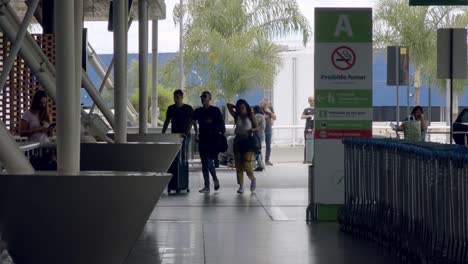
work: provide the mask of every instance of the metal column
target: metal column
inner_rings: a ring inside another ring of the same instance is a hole
[[[400,76],[399,77],[400,69],[400,59],[401,47],[397,46],[399,47],[396,47],[395,58],[395,69],[396,89],[397,102],[396,113],[396,118],[397,126],[401,125],[400,124],[400,101],[399,94]],[[398,131],[397,133],[397,138],[398,136]]]
[[[114,0],[113,18],[114,30],[114,50],[115,66],[114,73],[115,83],[114,96],[115,118],[115,139],[116,143],[126,143],[127,126],[126,121],[127,85],[127,19],[126,21],[127,13],[127,0]]]
[[[55,33],[54,23],[56,19],[54,15],[55,9],[55,0],[42,0],[42,23],[43,33],[46,34],[51,34]]]
[[[445,117],[446,125],[449,126],[450,126],[450,88],[451,90],[450,83],[450,79],[446,79],[446,83],[445,81],[446,87],[446,108]]]
[[[75,152],[79,154],[77,157],[79,161],[81,148],[80,142],[81,140],[81,109],[82,111],[81,102],[82,74],[87,74],[83,68],[82,62],[83,40],[83,27],[84,19],[83,0],[74,0],[75,24],[74,26],[75,30],[75,72],[75,85],[73,90],[75,97],[75,102],[74,109],[75,117],[74,121],[77,129],[71,131],[73,134],[74,145],[76,146]],[[80,171],[79,164],[80,164],[78,161],[78,172]]]
[[[58,162],[58,171],[62,174],[74,175],[79,173],[79,148],[80,140],[76,131],[80,131],[80,120],[76,120],[77,112],[80,98],[76,98],[76,72],[75,53],[69,51],[75,51],[75,45],[74,22],[75,12],[74,7],[75,3],[72,1],[57,1],[55,10],[56,46],[56,76],[57,98],[56,102],[57,110],[57,140]]]
[[[148,104],[148,4],[147,0],[139,0],[138,4],[139,20],[139,134],[147,134]]]
[[[2,121],[0,121],[0,146],[1,144],[0,153],[0,161],[5,168],[9,174],[34,174],[34,170],[25,155],[18,147],[16,143]]]
[[[159,114],[158,99],[158,20],[154,19],[152,22],[152,84],[151,107],[151,123],[152,127],[157,127],[158,125]]]
[[[183,33],[183,28],[184,22],[183,24],[184,14],[184,9],[183,0],[180,0],[180,44],[179,48],[180,64],[179,89],[184,90],[184,66],[183,51],[184,43]]]
[[[102,113],[105,116],[112,128],[115,128],[115,124],[114,115],[104,100],[101,95],[105,87],[110,90],[114,89],[113,77],[111,73],[113,69],[114,65],[114,58],[113,56],[109,67],[105,71],[105,65],[100,59],[98,55],[90,44],[88,44],[89,60],[90,64],[96,70],[97,75],[103,80],[98,90],[91,81],[87,73],[83,71],[83,86],[94,101],[89,113],[91,114],[95,111],[96,105]],[[133,106],[129,100],[127,100],[127,120],[133,124],[136,123],[136,115],[137,113]],[[131,17],[128,21],[127,33],[133,21]],[[98,99],[93,99],[95,95]]]
[[[292,114],[292,123],[294,127],[297,125],[297,113],[298,115],[297,106],[297,58],[293,57],[295,58],[292,58],[292,91],[293,89],[292,98],[292,105],[293,109]],[[292,133],[292,138],[293,140],[292,145],[295,146],[296,144],[296,138],[297,136],[295,128],[293,128]]]

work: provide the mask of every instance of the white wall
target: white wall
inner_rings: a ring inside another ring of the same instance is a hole
[[[303,128],[305,125],[305,121],[300,119],[302,112],[308,105],[308,97],[313,96],[314,90],[314,63],[313,48],[288,52],[283,53],[283,66],[276,78],[273,95],[274,108],[277,115],[277,120],[274,126],[291,126],[295,125],[300,126],[293,134],[292,129],[275,129],[274,134],[273,144],[282,145],[303,144]],[[293,83],[293,59],[296,58],[296,98],[294,98]],[[294,101],[296,102],[294,107]]]

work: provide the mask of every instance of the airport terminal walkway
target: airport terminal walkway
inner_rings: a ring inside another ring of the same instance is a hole
[[[236,193],[237,188],[234,169],[219,169],[219,176],[222,186],[220,191],[207,194],[199,194],[198,190],[203,184],[200,170],[196,167],[192,170],[190,180],[191,190],[190,194],[170,195],[164,194],[125,264],[147,264],[172,263],[211,264],[250,263],[267,264],[286,263],[291,264],[322,263],[327,264],[398,263],[395,258],[390,257],[388,253],[371,242],[354,238],[340,232],[338,223],[316,223],[308,226],[305,221],[305,211],[307,204],[307,166],[299,163],[278,163],[264,172],[256,174],[258,179],[258,190],[253,195],[247,190],[242,196]]]

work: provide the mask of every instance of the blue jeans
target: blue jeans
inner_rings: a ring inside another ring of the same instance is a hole
[[[216,174],[216,171],[214,163],[215,158],[215,154],[211,153],[211,152],[206,150],[206,147],[199,145],[200,153],[199,151],[202,167],[202,172],[204,180],[204,186],[208,188],[210,188],[210,173],[212,177],[214,182],[216,183],[219,181]]]
[[[265,141],[266,149],[265,158],[265,162],[269,162],[270,161],[271,151],[272,134],[272,130],[265,130]]]
[[[184,138],[180,151],[181,155],[180,154],[181,160],[184,164],[188,164],[189,156],[189,150],[191,143],[191,139],[190,135],[189,135]]]
[[[262,158],[262,152],[261,154],[263,142],[264,141],[264,137],[261,137],[260,140],[260,153],[258,154],[256,154],[256,167],[259,168],[263,168],[264,166]]]

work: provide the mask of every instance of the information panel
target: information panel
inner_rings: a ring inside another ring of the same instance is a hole
[[[348,137],[370,137],[372,133],[372,30],[371,10],[359,9],[355,10],[345,9],[316,9],[315,68],[315,90],[316,108],[318,112],[316,119],[317,123],[315,133],[315,139],[334,139]],[[332,121],[349,121],[336,129],[330,130],[328,124]],[[360,126],[354,125],[352,121],[356,121]]]
[[[315,184],[314,191],[315,201],[318,205],[318,218],[324,220],[328,218],[333,219],[336,215],[336,210],[344,201],[344,149],[341,139],[346,138],[372,137],[372,119],[373,115],[372,94],[372,8],[315,8],[315,79],[314,83],[316,112],[315,119],[315,165],[314,170]]]

